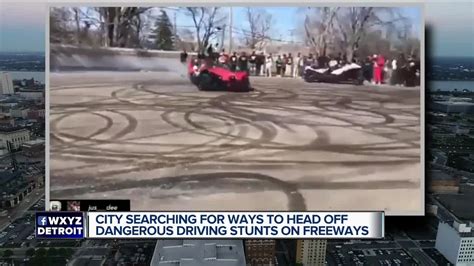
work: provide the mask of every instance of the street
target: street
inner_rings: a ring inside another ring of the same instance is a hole
[[[7,216],[3,217],[0,217],[0,231],[3,231],[5,228],[7,226],[13,221],[23,216],[28,210],[28,209],[41,199],[44,198],[44,187],[36,187],[36,188],[32,190],[32,192],[25,197],[18,205],[13,208],[9,210]]]
[[[420,88],[385,87],[306,83],[300,79],[255,77],[250,79],[255,90],[249,93],[203,92],[197,90],[184,75],[172,72],[60,72],[50,74],[51,129],[51,198],[103,199],[131,199],[132,210],[385,210],[388,214],[417,213],[422,210],[422,195],[420,153]]]

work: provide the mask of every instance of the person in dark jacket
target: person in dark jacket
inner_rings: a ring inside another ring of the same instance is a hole
[[[233,52],[232,56],[230,56],[229,61],[230,69],[235,72],[237,69],[238,61],[238,57],[236,52]]]
[[[287,63],[288,62],[287,55],[285,54],[283,54],[282,63],[281,72],[281,76],[284,77],[286,73],[286,69]]]
[[[400,53],[397,62],[397,75],[396,73],[397,78],[395,82],[397,86],[398,85],[405,85],[407,76],[407,73],[408,63],[403,53]]]
[[[364,80],[369,81],[367,82],[372,82],[373,76],[373,59],[369,56],[368,56],[365,61],[363,65],[363,74]]]
[[[318,66],[320,68],[324,68],[328,67],[328,64],[330,60],[329,57],[325,56],[326,55],[322,55],[317,58]]]
[[[183,49],[182,53],[180,55],[180,61],[183,63],[185,63],[187,60],[188,55],[185,49]]]
[[[277,76],[281,77],[282,75],[282,68],[284,63],[283,62],[281,55],[278,55],[276,62],[276,64]]]
[[[405,85],[408,87],[412,87],[416,86],[417,81],[416,83],[417,78],[416,73],[417,73],[416,66],[416,60],[414,56],[410,56],[408,60],[406,74],[405,73],[406,77]]]
[[[248,64],[248,59],[245,52],[242,52],[242,53],[239,58],[239,70],[242,71],[247,71],[247,72],[249,71]]]
[[[261,54],[256,56],[256,76],[263,75],[262,67],[265,63],[265,56],[263,52],[261,52]]]
[[[421,79],[420,81],[421,75],[421,69],[420,60],[415,56],[414,55],[414,59],[415,67],[414,65],[415,71],[416,80],[415,82],[415,86],[420,86],[421,84]]]

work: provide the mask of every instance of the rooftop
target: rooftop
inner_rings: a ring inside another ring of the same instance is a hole
[[[32,92],[43,93],[44,91],[45,90],[33,89],[21,89],[19,90],[20,94],[22,92]]]
[[[0,133],[9,133],[17,131],[26,130],[28,130],[22,127],[0,127]]]
[[[43,139],[34,139],[36,140],[31,140],[23,143],[24,146],[31,146],[45,144],[45,140]]]
[[[3,185],[18,177],[20,175],[19,172],[16,172],[14,173],[10,171],[4,171],[0,172],[0,185]]]
[[[461,105],[474,106],[474,103],[473,102],[459,101],[436,101],[434,102],[438,104],[449,105]]]
[[[152,262],[151,265],[170,266],[202,266],[207,265],[211,266],[215,265],[230,266],[245,266],[245,259],[243,247],[243,242],[240,240],[159,240],[156,246]]]
[[[431,180],[454,180],[455,178],[455,177],[444,172],[440,170],[430,170],[428,175],[426,176],[429,176]]]
[[[466,185],[460,186],[460,193],[456,194],[445,194],[437,195],[438,201],[452,213],[457,218],[462,221],[466,222],[467,221],[474,221],[474,209],[472,204],[474,201],[474,186]]]

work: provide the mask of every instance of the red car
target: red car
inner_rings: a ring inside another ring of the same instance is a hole
[[[234,72],[226,65],[214,63],[204,59],[192,59],[189,63],[188,68],[188,72],[191,82],[197,86],[201,90],[215,90],[238,91],[245,91],[247,92],[251,90],[248,73],[245,71],[238,71]]]

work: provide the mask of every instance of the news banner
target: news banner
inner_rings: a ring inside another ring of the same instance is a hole
[[[78,212],[57,212],[49,211],[36,213],[36,237],[48,239],[74,239],[89,238],[122,239],[145,238],[170,239],[273,239],[281,238],[290,239],[370,239],[384,238],[384,212],[378,212],[114,212],[108,211]]]

